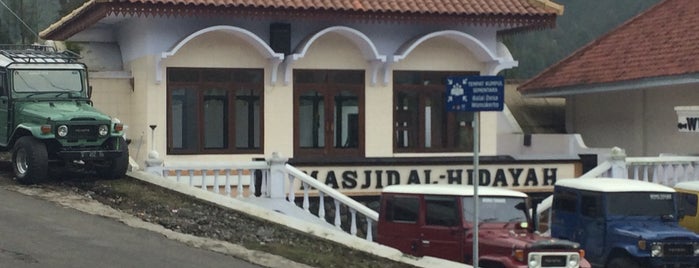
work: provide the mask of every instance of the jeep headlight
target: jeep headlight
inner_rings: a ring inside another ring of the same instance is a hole
[[[68,127],[65,125],[60,125],[57,129],[57,135],[60,137],[65,137],[68,133]]]
[[[579,259],[580,261],[579,255],[575,254],[571,255],[570,254],[568,261],[568,267],[578,267],[579,265]]]
[[[528,265],[528,267],[538,267],[539,265],[539,256],[534,254],[529,254]]]
[[[694,256],[699,256],[699,243],[694,243]]]
[[[662,257],[663,253],[663,247],[662,243],[653,243],[651,246],[651,257]]]
[[[106,125],[100,125],[98,131],[99,135],[101,136],[105,136],[107,135],[109,131],[109,127]]]

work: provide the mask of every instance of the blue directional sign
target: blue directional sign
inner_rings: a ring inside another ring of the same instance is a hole
[[[501,76],[462,76],[458,77],[448,77],[446,89],[446,107],[447,111],[465,111],[469,112],[484,111],[502,111],[504,108],[504,78]]]

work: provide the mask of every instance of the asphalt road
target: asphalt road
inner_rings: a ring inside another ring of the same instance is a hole
[[[0,267],[50,267],[54,268],[69,267],[73,268],[82,267],[225,267],[260,267],[221,253],[193,247],[167,238],[161,234],[143,229],[131,227],[113,219],[86,213],[45,200],[0,187]]]

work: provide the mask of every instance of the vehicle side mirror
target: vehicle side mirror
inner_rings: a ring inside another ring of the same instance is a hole
[[[87,97],[91,99],[92,93],[92,86],[90,86],[92,85],[88,86]]]

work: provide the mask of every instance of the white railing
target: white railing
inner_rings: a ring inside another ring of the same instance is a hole
[[[322,183],[298,169],[290,165],[286,164],[284,169],[288,175],[289,182],[287,190],[285,192],[288,196],[287,201],[295,204],[296,186],[300,184],[303,190],[301,206],[304,210],[315,215],[321,219],[326,220],[326,214],[325,197],[329,197],[333,199],[335,208],[330,211],[334,211],[333,222],[338,229],[342,229],[357,237],[358,213],[366,220],[365,239],[369,241],[373,241],[373,227],[378,221],[379,214],[375,211],[336,190]],[[311,194],[317,194],[318,200],[317,214],[310,211],[310,200]],[[343,226],[343,222],[341,212],[342,207],[347,208],[349,214]]]
[[[335,227],[354,236],[362,236],[369,241],[373,241],[374,229],[378,220],[378,212],[373,210],[286,163],[286,159],[274,154],[272,158],[265,161],[257,161],[226,164],[189,163],[185,165],[172,164],[151,169],[151,172],[174,181],[207,191],[211,191],[233,198],[265,198],[276,199],[280,202],[288,202],[303,209],[310,214],[327,222],[326,210],[333,214],[330,218]],[[311,199],[319,200],[313,204],[319,206],[311,212]],[[331,198],[334,204],[326,207],[326,198]],[[300,204],[295,204],[297,194],[302,198]],[[365,222],[365,228],[361,228],[362,235],[359,230],[360,222]],[[258,190],[257,185],[262,186]]]
[[[168,178],[181,183],[186,183],[190,186],[199,188],[232,197],[239,198],[256,198],[255,192],[259,192],[261,196],[269,196],[269,181],[270,167],[265,161],[253,161],[232,164],[215,164],[197,163],[190,165],[172,165],[161,167],[162,171],[161,176]],[[258,184],[261,186],[259,190],[255,188]]]
[[[699,157],[665,156],[657,157],[629,157],[622,160],[612,160],[604,162],[595,168],[581,176],[581,178],[597,178],[601,177],[616,178],[625,178],[652,182],[672,187],[679,182],[686,181],[699,180]]]

